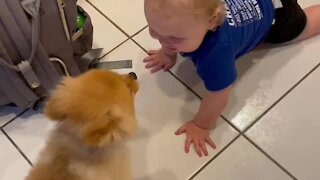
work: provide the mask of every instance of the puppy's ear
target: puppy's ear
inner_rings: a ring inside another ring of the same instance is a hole
[[[120,137],[114,133],[118,128],[118,123],[120,119],[109,112],[104,115],[100,115],[100,116],[104,116],[106,117],[101,117],[94,123],[90,125],[86,131],[85,138],[85,143],[89,146],[96,147],[100,147],[104,145],[108,145],[116,141],[120,140]]]
[[[68,91],[66,88],[66,84],[70,83],[71,79],[72,78],[65,78],[64,80],[60,82],[60,83],[53,92],[51,92],[50,96],[45,106],[44,110],[44,114],[50,119],[55,121],[59,121],[63,120],[67,117],[68,107],[67,107],[69,103],[67,102],[68,98]]]
[[[110,112],[108,112],[103,119],[100,120],[95,123],[87,130],[87,134],[85,136],[85,142],[88,146],[97,147],[107,146],[108,145],[122,141],[129,137],[131,132],[127,129],[129,128],[123,126],[124,120],[123,122],[123,117],[119,116],[116,116]],[[132,128],[136,129],[136,126],[132,124]],[[129,121],[126,125],[126,126],[130,126],[130,122]]]
[[[59,97],[54,97],[54,96],[50,98],[46,104],[44,111],[44,114],[51,120],[56,121],[60,121],[65,119],[66,117],[65,111],[62,109],[64,109],[64,105],[59,101],[61,101]]]

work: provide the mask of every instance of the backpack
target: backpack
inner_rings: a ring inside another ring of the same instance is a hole
[[[99,65],[98,61],[103,49],[92,49],[93,33],[93,29],[90,17],[83,9],[76,4],[77,0],[0,0],[0,106],[9,104],[13,104],[19,107],[32,107],[40,100],[44,99],[59,81],[62,76],[76,76],[91,68],[102,68],[111,69],[110,64]],[[113,64],[113,68],[132,67],[130,60],[117,65]]]

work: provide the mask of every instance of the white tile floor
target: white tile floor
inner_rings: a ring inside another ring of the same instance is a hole
[[[91,4],[84,0],[78,0],[79,4],[90,14],[95,28],[94,47],[104,47],[104,53],[108,53],[104,60],[111,60],[133,59],[133,69],[120,70],[120,72],[134,71],[138,74],[141,86],[136,103],[140,129],[136,136],[130,143],[132,149],[135,180],[209,180],[213,179],[222,180],[284,180],[288,179],[315,180],[320,179],[320,130],[319,112],[320,102],[320,70],[317,66],[320,62],[320,36],[304,42],[288,46],[261,50],[257,50],[240,60],[238,66],[240,75],[229,105],[223,115],[216,130],[212,132],[212,137],[219,147],[210,151],[210,156],[205,158],[198,158],[193,152],[186,155],[183,151],[184,136],[178,137],[174,135],[174,131],[184,122],[190,120],[196,111],[201,100],[197,96],[202,96],[205,92],[202,84],[188,61],[180,60],[178,65],[171,71],[175,76],[169,73],[160,73],[152,75],[145,69],[142,60],[146,55],[144,50],[159,47],[158,43],[149,37],[146,27],[146,23],[143,13],[143,0],[90,0]],[[40,112],[28,111],[22,114],[22,110],[9,107],[0,107],[0,180],[19,180],[23,178],[30,168],[29,164],[35,161],[41,148],[44,144],[46,136],[52,125]],[[302,7],[318,3],[319,0],[301,0]],[[177,78],[184,82],[183,85]],[[121,45],[112,51],[117,45]]]

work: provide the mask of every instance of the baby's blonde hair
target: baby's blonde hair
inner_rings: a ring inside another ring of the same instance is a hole
[[[192,4],[191,4],[195,14],[198,15],[204,14],[210,17],[216,13],[222,6],[222,2],[219,0],[189,0],[187,1],[191,1]]]
[[[154,2],[154,7],[153,5],[154,10],[156,10],[164,12],[168,15],[171,15],[175,13],[179,13],[179,10],[185,12],[191,13],[195,15],[195,17],[208,17],[210,18],[215,15],[218,14],[220,20],[223,21],[224,17],[223,4],[220,0],[145,0],[145,2],[150,2],[148,3]],[[166,12],[164,11],[169,10]]]

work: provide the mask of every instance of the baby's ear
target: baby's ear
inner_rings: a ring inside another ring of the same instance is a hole
[[[209,23],[209,25],[208,29],[210,30],[214,30],[213,31],[224,22],[225,17],[223,8],[222,7],[218,7],[213,13],[210,18]]]

